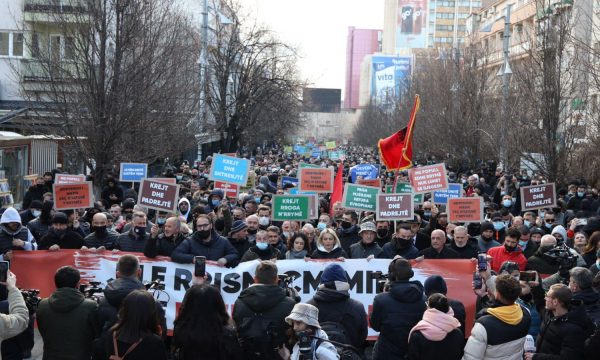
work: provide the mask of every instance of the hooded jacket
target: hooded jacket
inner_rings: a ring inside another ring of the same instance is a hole
[[[0,314],[0,340],[11,338],[16,336],[23,332],[28,327],[29,319],[29,312],[27,308],[23,297],[19,289],[15,287],[13,287],[8,290],[8,296],[9,314]]]
[[[179,216],[184,218],[185,223],[188,223],[193,220],[192,213],[191,205],[188,199],[184,197],[179,200],[178,205],[178,212]],[[187,212],[183,213],[181,212],[180,207],[181,203],[186,203],[188,208]]]
[[[461,359],[463,352],[464,337],[460,327],[460,323],[453,315],[452,307],[448,313],[444,313],[436,309],[427,309],[423,315],[423,319],[412,330],[409,336],[408,351],[408,359],[413,360],[436,360],[441,359],[456,360]]]
[[[426,308],[423,296],[423,285],[418,281],[404,281],[396,281],[391,283],[389,292],[378,294],[374,299],[372,311],[370,315],[370,324],[373,329],[380,332],[379,338],[375,344],[373,352],[373,360],[386,360],[403,359],[408,350],[408,336],[410,331],[421,319]]]
[[[44,341],[44,359],[70,359],[74,360],[90,358],[93,339],[99,334],[98,311],[98,304],[90,299],[86,299],[77,288],[58,288],[51,296],[41,301],[37,310],[37,319],[39,330]]]
[[[48,232],[40,241],[39,246],[40,250],[45,250],[49,249],[52,245],[58,245],[62,249],[80,249],[84,244],[83,238],[80,235],[80,234],[68,228],[62,233],[57,232],[54,228],[50,228]]]
[[[199,237],[198,232],[195,232],[180,243],[173,251],[171,257],[172,261],[179,263],[192,263],[194,256],[205,256],[207,260],[216,261],[221,258],[227,259],[227,266],[234,266],[238,263],[239,257],[238,253],[228,240],[217,233],[213,230],[210,241],[206,243]]]
[[[6,253],[7,251],[20,249],[28,251],[37,249],[37,246],[33,237],[28,228],[21,225],[21,218],[16,209],[10,207],[5,210],[0,219],[0,254]],[[25,243],[24,247],[17,248],[13,246],[13,239],[18,239],[24,241]],[[20,224],[16,231],[13,231],[5,224],[14,222]]]
[[[383,246],[382,251],[381,258],[393,259],[397,254],[408,260],[417,258],[420,254],[418,249],[412,244],[408,247],[404,249],[402,249],[398,246],[396,238],[392,238],[392,240],[388,243]]]
[[[307,303],[313,305],[319,309],[319,316],[318,320],[321,325],[325,322],[336,322],[342,325],[348,338],[349,344],[358,349],[362,349],[364,341],[366,340],[368,328],[367,319],[364,306],[361,302],[350,298],[348,290],[337,290],[321,284],[312,299],[308,300]]]
[[[493,359],[512,360],[522,360],[525,337],[528,333],[531,320],[529,312],[516,303],[508,306],[501,305],[496,307],[484,309],[477,315],[477,319],[470,336],[464,349],[463,360],[489,360]]]
[[[492,270],[498,273],[501,266],[505,261],[512,261],[518,264],[520,271],[524,271],[527,264],[527,260],[523,254],[520,247],[517,245],[513,251],[507,251],[503,245],[488,249],[488,253],[492,258],[490,265]]]
[[[584,345],[585,341],[592,333],[594,329],[594,325],[586,315],[584,307],[580,305],[578,306],[573,306],[567,314],[558,317],[554,317],[551,312],[547,312],[538,337],[536,343],[537,351],[534,357],[535,360],[576,360],[584,358]]]
[[[217,196],[221,198],[222,199],[226,198],[225,197],[223,190],[219,189],[216,189],[212,190],[207,200],[208,203],[205,207],[205,212],[208,213],[212,211],[216,210],[217,207],[213,206],[212,201],[213,197]]]
[[[257,314],[261,314],[265,322],[269,322],[274,329],[272,343],[283,344],[287,338],[285,333],[289,326],[285,321],[285,317],[290,314],[295,304],[294,300],[286,295],[286,291],[277,285],[272,285],[254,284],[241,292],[234,305],[233,318],[239,333],[239,337],[243,348],[248,348],[247,335],[240,331],[244,324],[251,320]]]
[[[47,192],[52,191],[52,186],[49,190],[45,185],[38,185],[36,184],[29,187],[24,196],[22,205],[22,209],[28,209],[32,201],[35,200],[43,201],[43,194]]]

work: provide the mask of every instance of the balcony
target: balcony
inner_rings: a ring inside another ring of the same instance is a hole
[[[86,77],[78,73],[78,68],[74,62],[66,61],[60,62],[56,64],[50,64],[31,59],[29,60],[23,60],[21,66],[21,73],[23,82],[48,82],[52,81],[65,82],[71,82],[77,79],[83,80]]]
[[[80,15],[88,13],[88,2],[85,0],[24,0],[24,20],[28,22],[41,22],[45,23],[68,22],[82,22],[85,18]]]

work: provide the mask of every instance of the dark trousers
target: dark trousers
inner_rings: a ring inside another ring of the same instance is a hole
[[[1,359],[6,360],[22,360],[24,353],[31,350],[34,345],[34,333],[35,313],[30,316],[29,324],[26,330],[14,337],[4,340],[0,345],[0,349]],[[9,305],[7,300],[0,301],[0,313],[9,314]]]

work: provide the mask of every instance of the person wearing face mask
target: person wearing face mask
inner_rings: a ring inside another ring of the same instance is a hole
[[[251,215],[245,218],[246,225],[248,226],[247,233],[248,231],[248,240],[250,243],[254,243],[255,241],[256,236],[259,230],[259,220],[258,216],[254,215]]]
[[[499,272],[501,265],[506,261],[511,261],[517,263],[521,271],[525,270],[527,264],[527,260],[523,254],[520,247],[518,246],[518,242],[521,236],[521,232],[515,227],[512,227],[507,230],[503,245],[492,248],[488,250],[487,254],[492,257],[490,264],[492,270],[498,272]]]
[[[120,204],[123,200],[123,191],[115,179],[111,178],[108,178],[104,187],[101,194],[101,198],[109,207],[114,204]]]
[[[83,238],[76,232],[68,228],[68,221],[67,217],[64,213],[56,212],[52,219],[52,225],[50,230],[41,240],[39,244],[39,250],[45,250],[56,251],[62,249],[81,249],[84,245]]]
[[[411,230],[413,243],[416,248],[420,251],[425,249],[429,247],[431,242],[430,234],[429,236],[426,231],[421,229],[421,221],[420,216],[416,214],[411,222],[410,220],[409,222]]]
[[[390,230],[390,223],[387,221],[377,221],[376,224],[376,230],[377,228],[376,237],[376,241],[380,247],[382,247],[391,240],[392,233]]]
[[[261,230],[256,233],[256,240],[253,247],[252,245],[243,255],[240,262],[244,262],[256,260],[255,259],[276,261],[281,255],[278,249],[270,245],[267,232],[263,230]]]
[[[499,212],[495,212],[492,216],[491,215],[494,232],[492,238],[496,241],[500,243],[504,241],[507,226],[505,222],[501,213]]]
[[[38,177],[33,185],[29,187],[24,196],[22,204],[22,209],[28,210],[33,200],[43,201],[43,194],[52,190],[51,186],[50,188],[46,187],[43,177]]]
[[[219,189],[215,189],[213,190],[212,190],[207,200],[208,202],[206,209],[208,211],[216,211],[216,210],[219,206],[224,198],[224,194],[223,190]]]
[[[12,258],[13,250],[24,250],[28,251],[37,249],[37,244],[27,227],[22,226],[19,214],[13,207],[10,207],[5,210],[0,219],[0,261],[10,261]]]
[[[190,204],[189,200],[185,197],[184,197],[179,200],[178,205],[178,214],[182,219],[182,220],[187,223],[191,221],[192,221],[192,213]]]
[[[417,258],[419,255],[419,250],[413,245],[412,236],[410,225],[403,223],[397,228],[397,232],[392,235],[391,241],[383,246],[381,258],[393,259],[398,256],[408,260]]]
[[[535,254],[538,248],[538,245],[532,241],[530,241],[530,236],[529,229],[525,225],[517,226],[521,234],[519,241],[519,245],[523,251],[523,255],[528,259]]]
[[[177,246],[171,256],[172,261],[185,264],[194,263],[196,256],[205,256],[208,261],[216,261],[223,266],[234,266],[231,264],[237,264],[239,260],[239,256],[236,250],[227,239],[221,236],[214,230],[212,220],[208,215],[200,214],[196,220],[196,231]]]
[[[261,230],[265,230],[270,226],[271,222],[270,217],[271,213],[271,209],[268,206],[264,205],[260,205],[258,208],[257,212],[259,227]]]
[[[350,247],[361,240],[359,233],[360,228],[357,224],[358,220],[357,212],[350,210],[344,212],[340,226],[337,231],[337,235],[341,243],[342,248],[346,254],[350,254]]]
[[[27,226],[29,222],[37,218],[41,215],[42,201],[37,200],[33,200],[30,205],[29,209],[20,212],[21,222],[22,226]]]
[[[137,211],[133,213],[131,229],[127,232],[120,235],[115,243],[114,248],[122,251],[135,252],[143,252],[149,237],[146,231],[147,223],[147,218],[145,213]]]
[[[114,248],[114,244],[119,236],[117,232],[108,228],[108,221],[107,216],[103,213],[98,213],[93,216],[92,221],[91,233],[84,238],[84,242],[85,244],[82,250],[111,250]]]
[[[155,224],[152,228],[150,239],[147,241],[143,252],[146,257],[153,258],[157,256],[168,256],[170,257],[174,249],[183,241],[185,237],[181,230],[181,220],[177,217],[174,216],[167,218],[161,233],[159,226]]]
[[[54,210],[53,209],[54,205],[54,201],[46,201],[42,204],[41,215],[28,223],[27,227],[33,236],[36,242],[39,242],[44,235],[48,232],[51,225],[51,221]]]
[[[587,189],[586,185],[582,184],[581,184],[577,186],[577,190],[575,194],[568,200],[567,207],[568,210],[578,211],[581,210],[581,204],[583,199],[585,198]]]
[[[487,253],[489,249],[500,245],[500,243],[494,239],[495,230],[493,222],[486,222],[481,223],[480,230],[480,235],[476,237],[479,252]]]

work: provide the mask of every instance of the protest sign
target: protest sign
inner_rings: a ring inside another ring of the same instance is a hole
[[[483,197],[472,197],[452,198],[448,199],[447,209],[448,219],[449,222],[461,222],[465,223],[474,222],[482,222],[484,219],[484,214]]]
[[[284,153],[292,153],[293,151],[293,150],[292,146],[285,146],[284,149]]]
[[[177,210],[179,191],[179,185],[160,182],[153,179],[143,179],[140,186],[137,204],[150,209],[167,212],[174,212]]]
[[[82,183],[86,181],[86,179],[85,175],[80,175],[60,174],[56,174],[55,177],[54,183],[59,185],[66,184]]]
[[[285,189],[286,186],[286,184],[288,188],[291,184],[292,187],[297,187],[298,185],[299,179],[295,177],[285,176],[283,176],[282,179],[282,185]]]
[[[329,141],[325,143],[326,148],[327,150],[331,150],[336,148],[336,142],[334,141]]]
[[[331,160],[340,160],[340,156],[338,152],[336,151],[329,151],[328,156]]]
[[[239,188],[239,185],[219,181],[215,181],[214,184],[214,189],[220,189],[224,192],[225,196],[229,199],[237,199],[238,192]]]
[[[306,221],[310,220],[309,201],[309,196],[305,195],[274,195],[272,200],[273,208],[273,213],[272,220],[277,221],[293,220],[296,221]]]
[[[307,163],[300,163],[299,165],[299,169],[306,168],[321,168],[321,166],[313,164]]]
[[[177,183],[177,179],[175,178],[163,178],[156,177],[150,179],[152,180],[165,183],[171,184],[175,184]]]
[[[359,164],[350,168],[349,172],[352,182],[356,183],[359,176],[363,179],[375,179],[379,177],[379,168],[372,164]]]
[[[321,156],[321,152],[318,150],[313,150],[311,153],[311,157],[314,158],[320,158]]]
[[[394,193],[406,194],[411,194],[413,193],[412,186],[408,183],[404,182],[396,181],[395,186]],[[423,203],[424,195],[422,194],[412,194],[414,195],[413,200],[414,204],[419,204]]]
[[[548,184],[520,187],[521,197],[521,211],[545,208],[551,208],[556,207],[556,198],[555,183],[549,183]]]
[[[377,178],[378,179],[361,179],[356,182],[360,185],[363,185],[368,186],[381,188],[381,179]]]
[[[67,184],[53,184],[54,208],[58,210],[79,209],[84,208],[89,208],[93,207],[94,199],[92,182],[81,182],[83,183]]]
[[[380,188],[371,187],[349,183],[346,182],[343,196],[342,205],[345,209],[352,209],[362,211],[376,211],[377,194],[380,192]]]
[[[445,163],[415,168],[411,168],[408,170],[410,182],[413,188],[414,193],[426,193],[428,192],[444,190],[448,188],[448,183],[446,174]]]
[[[309,196],[309,211],[310,219],[318,219],[319,215],[318,210],[319,203],[318,194],[314,192],[302,191],[301,191],[297,188],[289,188],[288,194],[293,195],[305,195]]]
[[[414,217],[414,208],[412,194],[377,194],[377,205],[376,220],[379,221],[402,220],[412,220]]]
[[[11,271],[15,273],[21,287],[39,289],[41,297],[47,297],[55,290],[54,277],[56,269],[67,265],[76,267],[82,274],[82,283],[97,281],[105,287],[109,279],[114,279],[118,260],[122,253],[116,254],[109,251],[101,252],[89,252],[65,249],[58,252],[41,251],[23,252],[15,252],[11,265]],[[158,301],[164,302],[168,329],[173,330],[173,323],[187,290],[192,284],[194,265],[171,263],[168,257],[147,258],[138,253],[131,253],[139,258],[141,266],[141,280],[146,281],[160,280],[165,286],[164,293],[154,293]],[[466,309],[466,336],[468,336],[474,320],[476,299],[471,288],[473,266],[470,260],[426,260],[412,265],[414,275],[411,280],[423,282],[433,274],[443,274],[447,284],[448,297],[462,302]],[[364,305],[365,313],[369,313],[378,290],[376,272],[387,273],[390,259],[347,259],[343,262],[337,262],[344,270],[348,277],[350,297],[359,301]],[[222,267],[209,260],[206,265],[207,283],[215,286],[223,296],[227,311],[231,314],[235,303],[241,292],[253,283],[253,278],[258,261],[252,261],[241,263],[235,268]],[[302,302],[306,302],[313,297],[318,288],[323,271],[331,261],[278,260],[277,265],[280,274],[287,274],[295,278],[291,284],[297,290]],[[368,334],[372,340],[378,335],[373,329],[369,329]]]
[[[209,179],[215,181],[221,181],[236,184],[243,186],[247,184],[249,169],[250,171],[250,161],[246,159],[242,159],[219,154],[213,154],[213,158],[209,175]]]
[[[302,191],[311,191],[319,193],[328,193],[333,191],[333,170],[329,168],[300,168],[298,173],[299,183],[299,189]]]
[[[119,180],[129,182],[139,182],[143,179],[147,177],[147,164],[143,163],[120,163],[120,169]]]
[[[448,198],[461,198],[463,189],[461,184],[449,184],[447,190],[435,191],[433,194],[433,202],[436,204],[447,204]]]

